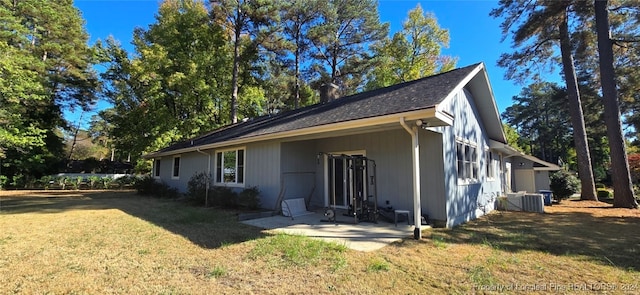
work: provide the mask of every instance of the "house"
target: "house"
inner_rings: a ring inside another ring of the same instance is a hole
[[[550,184],[549,171],[557,171],[562,168],[555,164],[544,161],[536,157],[526,154],[506,145],[496,142],[491,142],[490,146],[494,150],[499,152],[505,155],[504,166],[506,179],[503,184],[503,192],[519,191],[534,192],[539,192],[545,190],[550,190]]]
[[[238,188],[257,187],[261,193],[261,203],[264,208],[279,209],[281,199],[304,197],[309,206],[326,207],[332,205],[346,208],[351,201],[349,188],[344,184],[349,158],[331,155],[362,156],[375,161],[375,175],[355,176],[361,182],[376,183],[377,205],[413,211],[413,219],[420,221],[420,211],[438,226],[452,227],[493,210],[496,198],[512,188],[511,181],[526,174],[509,172],[529,169],[536,172],[554,168],[550,164],[518,152],[507,145],[506,140],[484,64],[480,63],[421,79],[340,98],[328,97],[333,91],[325,89],[321,103],[291,111],[244,121],[221,128],[202,136],[173,145],[145,156],[154,160],[153,176],[184,192],[191,176],[199,172],[210,172],[216,185]],[[541,174],[540,181],[534,175],[533,186],[515,181],[516,189],[536,190],[546,185]]]

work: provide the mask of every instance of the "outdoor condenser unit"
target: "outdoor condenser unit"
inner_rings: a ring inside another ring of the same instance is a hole
[[[527,194],[523,196],[522,197],[522,207],[523,211],[528,212],[532,212],[543,213],[544,211],[544,207],[543,196],[540,194]]]

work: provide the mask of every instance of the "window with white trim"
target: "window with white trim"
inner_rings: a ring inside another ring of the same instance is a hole
[[[468,183],[473,183],[478,181],[479,163],[478,165],[477,149],[476,145],[467,142],[457,141],[456,144],[457,170],[458,178],[459,182]]]
[[[485,150],[486,160],[486,173],[487,179],[492,180],[494,180],[496,177],[495,169],[496,161],[495,161],[493,153],[488,149]]]
[[[177,156],[173,158],[173,163],[172,178],[176,179],[179,178],[180,166],[180,158],[181,157]]]
[[[160,178],[160,166],[161,160],[159,159],[155,159],[154,162],[154,177],[158,178],[159,176]]]
[[[215,183],[229,185],[242,185],[244,182],[244,173],[245,169],[244,165],[245,161],[245,149],[234,149],[232,150],[217,151],[216,156],[216,168]]]

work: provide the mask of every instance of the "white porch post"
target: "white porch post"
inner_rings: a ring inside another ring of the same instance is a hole
[[[420,187],[421,189],[420,180],[420,161],[419,156],[420,148],[418,134],[418,127],[422,122],[417,123],[417,126],[414,126],[411,128],[405,123],[404,118],[400,118],[400,123],[405,130],[411,135],[412,141],[412,149],[413,183],[414,219],[414,239],[420,240],[422,236],[421,231],[421,220]]]

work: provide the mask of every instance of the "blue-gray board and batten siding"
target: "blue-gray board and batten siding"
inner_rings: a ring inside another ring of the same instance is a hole
[[[184,192],[190,177],[198,172],[215,171],[216,152],[239,148],[244,149],[244,182],[237,189],[256,187],[261,191],[262,208],[277,209],[279,196],[290,198],[306,198],[312,206],[326,206],[328,193],[327,164],[321,153],[344,153],[351,152],[365,155],[376,163],[378,205],[387,206],[386,201],[396,209],[413,210],[413,179],[412,138],[402,126],[406,115],[416,111],[435,110],[429,119],[441,116],[434,122],[452,126],[436,127],[422,126],[418,130],[420,149],[420,190],[421,210],[439,225],[450,227],[475,218],[492,210],[495,199],[505,188],[505,159],[501,154],[504,150],[489,150],[491,141],[505,144],[504,135],[484,67],[480,64],[429,78],[346,98],[332,103],[322,104],[279,116],[267,117],[209,134],[195,140],[196,147],[208,144],[224,145],[227,140],[241,139],[249,143],[239,146],[225,146],[221,149],[207,149],[180,154],[180,178],[172,177],[173,156],[160,157],[160,179]],[[367,120],[382,117],[388,118],[396,116],[397,123],[377,126],[373,123],[335,132],[311,128],[318,126],[333,126],[326,118],[330,115],[349,121]],[[477,163],[470,177],[460,177],[459,165],[465,161],[464,167],[471,162]],[[177,144],[157,154],[165,154],[184,148],[193,150],[193,141]],[[307,130],[288,137],[278,135],[290,131],[291,126]],[[459,145],[464,145],[465,160],[461,160]],[[415,117],[408,123],[415,127],[418,121]],[[253,135],[262,140],[252,142]],[[494,175],[486,175],[492,169]],[[474,161],[466,158],[471,154]],[[272,138],[264,134],[274,134]],[[452,120],[442,118],[451,116]]]
[[[410,137],[402,128],[391,130],[330,138],[283,142],[275,141],[240,146],[245,149],[246,162],[245,183],[237,189],[256,186],[260,191],[262,207],[268,209],[274,209],[282,188],[285,199],[303,197],[309,201],[311,206],[321,207],[325,205],[328,186],[325,182],[325,172],[324,158],[317,156],[322,152],[335,153],[357,151],[363,151],[367,157],[376,162],[378,205],[387,206],[386,201],[396,209],[413,210],[411,169],[412,165]],[[458,199],[458,203],[447,204],[445,188],[445,166],[443,160],[443,154],[453,154],[452,166],[456,161],[454,152],[444,153],[442,135],[436,132],[421,130],[419,136],[421,148],[421,196],[422,212],[441,225],[451,226],[458,224],[456,216],[472,214],[476,206],[467,206],[469,200],[476,200],[483,184],[454,185],[455,191],[448,195],[460,194],[465,197]],[[208,170],[207,156],[194,152],[180,155],[180,178],[171,177],[173,161],[171,156],[161,158],[160,178],[166,183],[185,193],[190,176]],[[204,153],[211,154],[211,168],[215,167],[215,150],[205,150]],[[450,210],[448,217],[447,206]]]
[[[393,208],[412,210],[411,145],[411,137],[400,126],[398,129],[337,137],[284,142],[272,141],[244,145],[246,161],[245,183],[237,189],[256,186],[260,191],[262,208],[275,210],[277,200],[283,188],[284,199],[303,197],[309,201],[311,206],[321,207],[325,205],[326,191],[324,158],[319,157],[320,153],[337,153],[355,151],[363,151],[367,157],[376,162],[378,203],[383,206],[387,200]],[[422,200],[423,213],[435,219],[446,220],[445,209],[443,168],[442,161],[442,142],[440,134],[424,130],[420,134],[421,156],[424,162],[422,178],[423,193]],[[186,193],[188,179],[194,174],[208,171],[207,156],[197,152],[180,154],[180,178],[172,178],[173,156],[160,157],[160,180]],[[215,166],[215,150],[204,150],[203,153],[211,154],[212,174]]]
[[[379,206],[391,206],[396,209],[413,210],[411,137],[398,123],[398,127],[392,127],[388,130],[370,132],[364,131],[349,135],[308,139],[273,140],[228,147],[218,150],[206,150],[181,154],[179,179],[172,177],[173,156],[161,157],[160,179],[184,192],[190,177],[199,172],[205,172],[210,168],[215,174],[215,152],[231,148],[243,148],[245,152],[245,181],[238,189],[256,187],[260,190],[262,207],[275,210],[280,193],[284,195],[284,199],[304,197],[313,206],[325,206],[327,196],[326,167],[320,153],[335,153],[354,152],[363,153],[376,163],[378,202]],[[490,178],[485,175],[486,155],[488,148],[488,140],[475,106],[473,97],[468,90],[460,90],[444,107],[456,118],[453,126],[432,128],[419,131],[421,178],[421,211],[442,226],[451,227],[474,218],[492,209],[492,202],[501,190],[501,176]],[[478,176],[476,182],[459,182],[457,169],[456,144],[460,141],[471,143],[476,146],[478,163]],[[501,171],[501,163],[497,163],[495,169]],[[211,155],[209,164],[205,154]]]

